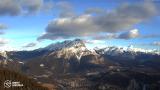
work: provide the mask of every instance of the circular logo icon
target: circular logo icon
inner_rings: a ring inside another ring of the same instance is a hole
[[[11,80],[6,80],[4,83],[4,87],[6,88],[10,88],[12,83],[11,84]]]

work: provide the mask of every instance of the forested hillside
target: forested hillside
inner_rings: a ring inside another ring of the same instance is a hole
[[[22,75],[19,73],[5,69],[0,69],[0,90],[48,90],[48,88],[44,87],[43,88],[41,84],[39,84],[33,80],[23,75]],[[15,86],[12,84],[16,82],[20,82],[18,83],[22,85],[23,86]],[[4,85],[5,83],[3,82],[8,81],[7,80],[12,82],[11,83],[9,82],[9,84],[8,82],[6,86]]]

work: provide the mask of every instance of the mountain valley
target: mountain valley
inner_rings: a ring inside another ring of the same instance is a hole
[[[97,48],[93,50],[89,50],[85,45],[84,40],[76,39],[72,41],[71,40],[65,41],[60,43],[52,44],[46,47],[30,51],[5,51],[0,53],[0,67],[15,71],[23,74],[27,75],[39,83],[45,83],[57,85],[58,90],[160,90],[160,54],[154,51],[152,52],[148,52],[136,51],[132,49],[127,49],[115,47],[108,47],[100,49]]]

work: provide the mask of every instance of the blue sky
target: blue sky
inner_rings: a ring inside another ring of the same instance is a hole
[[[47,46],[52,43],[56,43],[57,41],[61,41],[71,39],[79,38],[83,39],[90,48],[97,46],[101,47],[108,46],[127,46],[132,45],[139,48],[155,49],[160,50],[160,13],[158,5],[158,2],[149,2],[145,1],[139,2],[135,2],[126,0],[119,2],[108,0],[84,0],[80,1],[76,0],[63,0],[65,1],[57,0],[21,0],[21,2],[17,2],[16,0],[9,0],[3,1],[0,0],[0,50],[27,50],[34,49]]]

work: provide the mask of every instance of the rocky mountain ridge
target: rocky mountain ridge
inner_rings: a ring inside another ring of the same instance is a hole
[[[84,41],[79,39],[74,39],[76,40],[68,40],[63,42],[59,42],[54,44],[48,45],[47,47],[41,48],[35,50],[29,51],[6,51],[0,52],[0,59],[14,60],[25,60],[41,56],[52,55],[57,55],[57,57],[60,57],[66,53],[65,58],[69,58],[73,56],[74,56],[78,59],[79,59],[83,56],[92,54],[95,55],[102,55],[104,54],[112,56],[121,56],[125,58],[135,59],[136,56],[142,54],[149,55],[154,56],[152,55],[160,56],[160,53],[156,50],[146,50],[134,48],[129,48],[117,47],[111,46],[113,47],[99,48],[94,48],[94,50],[90,50],[85,46],[85,42]]]

